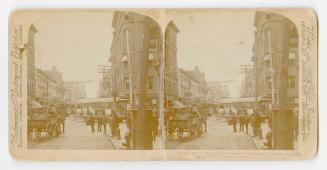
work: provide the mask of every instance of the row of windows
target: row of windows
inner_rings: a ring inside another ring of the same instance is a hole
[[[148,76],[147,81],[147,89],[154,89],[154,80],[153,76]],[[124,80],[124,88],[125,90],[129,90],[130,88],[130,81],[128,77],[125,77]]]
[[[294,76],[288,76],[288,88],[291,89],[295,89],[296,87],[296,77]],[[267,85],[269,89],[272,89],[272,79],[271,77],[267,77],[266,80]],[[261,89],[263,88],[260,88],[261,84],[260,86],[259,84],[259,89]]]

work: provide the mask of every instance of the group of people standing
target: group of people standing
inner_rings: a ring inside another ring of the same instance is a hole
[[[100,108],[95,110],[95,114],[93,114],[90,110],[89,108],[87,111],[87,125],[90,125],[92,133],[96,132],[95,131],[95,125],[97,122],[97,132],[102,132],[102,128],[104,132],[105,135],[107,132],[107,123],[109,123],[107,117],[105,115],[105,110]]]
[[[262,131],[261,127],[262,119],[260,115],[261,114],[254,114],[251,116],[249,116],[245,111],[243,112],[239,112],[239,114],[232,114],[230,121],[230,123],[233,127],[233,132],[238,132],[236,131],[242,132],[246,132],[248,135],[249,131],[249,124],[251,125],[252,131],[252,136],[262,138]],[[237,128],[237,123],[239,126],[238,131]]]

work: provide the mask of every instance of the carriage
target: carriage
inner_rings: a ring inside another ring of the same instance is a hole
[[[45,134],[46,137],[56,137],[60,135],[63,131],[65,119],[65,116],[60,114],[54,115],[49,114],[49,107],[45,106],[37,105],[35,105],[30,108],[29,109],[28,115],[27,122],[28,135],[33,135],[33,134],[38,138],[42,137],[42,134]]]
[[[181,138],[186,134],[191,137],[198,137],[202,135],[203,131],[202,125],[203,123],[203,117],[195,108],[184,106],[180,104],[177,104],[180,106],[176,107],[172,107],[174,108],[168,113],[168,117],[166,121],[166,135],[168,140],[171,141],[177,136],[177,137]]]

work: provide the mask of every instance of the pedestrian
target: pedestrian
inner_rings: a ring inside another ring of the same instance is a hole
[[[95,128],[94,130],[95,118],[93,114],[94,113],[91,113],[88,109],[88,114],[87,112],[88,116],[88,120],[89,124],[91,126],[91,130],[93,134],[95,130]]]
[[[98,129],[97,127],[98,132],[102,132],[102,127],[103,119],[103,115],[101,111],[99,110],[97,110],[97,123],[98,127],[97,125]]]
[[[245,116],[241,115],[239,117],[239,130],[240,132],[244,132],[244,117]]]
[[[255,122],[256,136],[258,136],[261,140],[262,138],[262,134],[261,123],[261,119],[262,119],[260,115],[260,112],[258,115],[258,113],[256,114],[255,115]]]
[[[233,127],[233,132],[237,132],[237,127],[236,129],[237,123],[237,119],[235,115],[233,113],[231,119],[231,120]]]
[[[117,115],[115,111],[112,115],[111,122],[111,132],[113,137],[117,137],[120,138],[119,120]]]
[[[105,110],[103,108],[101,111],[103,116],[102,123],[105,136],[107,132],[107,127],[106,129],[107,125],[107,118],[105,114]]]
[[[256,116],[252,115],[250,119],[251,121],[252,132],[252,136],[255,137],[256,135],[256,128],[255,123],[256,125],[255,120],[254,116],[255,117]]]
[[[249,117],[246,112],[244,113],[246,113],[244,117],[244,124],[246,131],[247,135],[248,133],[248,127],[249,121]]]

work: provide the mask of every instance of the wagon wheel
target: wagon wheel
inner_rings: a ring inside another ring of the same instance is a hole
[[[35,136],[38,138],[42,137],[41,136],[42,130],[41,128],[35,128],[34,131]]]
[[[184,132],[182,128],[178,128],[176,129],[177,133],[177,134],[179,138],[183,137],[183,132]]]
[[[166,134],[168,141],[172,141],[174,138],[174,131],[170,130],[168,130]]]

